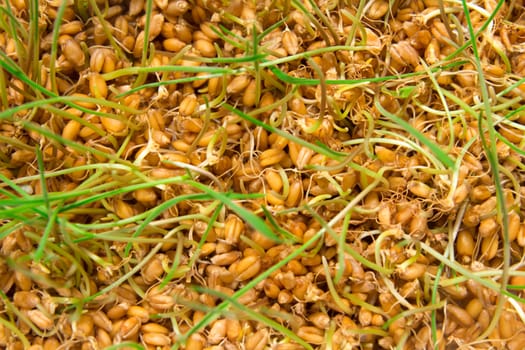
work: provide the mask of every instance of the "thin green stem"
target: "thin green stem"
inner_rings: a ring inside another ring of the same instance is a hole
[[[471,20],[467,2],[462,0],[462,4],[470,35],[470,43],[475,58],[474,62],[478,73],[479,84],[481,89],[484,111],[484,118],[483,120],[481,112],[478,117],[478,125],[482,144],[489,162],[491,168],[495,186],[498,210],[498,215],[502,224],[503,248],[503,256],[502,279],[499,287],[500,293],[507,292],[507,288],[509,276],[510,258],[511,258],[510,249],[508,213],[505,202],[505,198],[498,169],[499,165],[496,144],[496,134],[493,121],[489,95],[481,61],[478,50],[476,38]],[[502,297],[498,300],[493,317],[488,327],[478,338],[483,339],[487,337],[498,324],[500,315],[502,311],[506,298]],[[489,137],[489,144],[483,136],[483,125],[486,125]],[[491,17],[495,16],[500,7],[503,5],[504,1],[500,1],[491,15]]]

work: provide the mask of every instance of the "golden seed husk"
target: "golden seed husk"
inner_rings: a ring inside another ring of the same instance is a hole
[[[399,276],[401,279],[409,281],[420,277],[424,274],[427,268],[427,266],[423,264],[418,263],[414,263],[409,265],[404,269],[399,271]]]
[[[80,122],[79,122],[75,120],[70,120],[66,125],[63,130],[62,133],[62,137],[69,140],[75,140],[77,137],[80,131],[81,126]]]
[[[261,167],[265,167],[279,163],[285,156],[285,152],[281,151],[283,150],[277,149],[272,148],[265,151],[261,154],[259,158]]]
[[[243,74],[245,75],[240,75],[233,78],[231,82],[227,85],[227,92],[230,94],[237,94],[241,92],[250,84],[251,80],[250,76]]]
[[[282,39],[282,43],[284,48],[289,55],[295,55],[299,50],[299,40],[296,34],[292,31],[288,30],[283,33]]]
[[[235,278],[239,281],[244,281],[253,277],[260,271],[261,267],[260,256],[248,256],[240,260],[234,272]]]
[[[472,256],[474,252],[475,246],[475,242],[471,232],[470,232],[466,230],[461,230],[458,234],[456,242],[456,246],[457,252],[461,255],[468,256]]]
[[[150,316],[149,312],[144,307],[136,305],[131,305],[127,311],[127,315],[131,317],[136,317],[141,323],[145,323],[149,320]]]
[[[201,39],[194,41],[193,47],[204,57],[215,57],[217,53],[215,48],[211,42],[207,40]]]
[[[90,313],[91,317],[92,318],[94,323],[98,328],[102,329],[107,332],[110,332],[112,328],[112,323],[108,316],[103,311],[99,310]]]
[[[496,256],[498,248],[499,242],[499,236],[495,234],[491,236],[488,236],[482,239],[481,248],[481,257],[487,260],[490,260]]]
[[[36,307],[40,302],[40,299],[38,295],[33,291],[19,291],[14,293],[13,299],[14,305],[21,308],[28,309],[32,309]]]
[[[214,321],[209,331],[208,338],[208,343],[213,344],[217,344],[224,340],[226,336],[227,328],[227,320],[225,319],[221,319]]]
[[[62,52],[65,57],[73,66],[78,67],[82,67],[85,63],[86,58],[84,53],[79,43],[75,40],[71,38],[72,39],[66,39],[61,45]]]
[[[367,15],[369,18],[377,20],[384,16],[387,12],[389,8],[388,2],[383,0],[374,0],[374,2],[373,0],[368,8]]]
[[[94,327],[94,321],[90,315],[88,314],[84,314],[79,317],[79,318],[76,323],[76,334],[81,337],[86,337],[93,336],[95,328]]]
[[[482,237],[486,237],[494,235],[498,230],[499,229],[499,225],[495,217],[490,217],[485,219],[481,220],[478,228],[478,234]]]
[[[466,327],[471,326],[474,322],[474,320],[468,312],[461,308],[457,306],[452,304],[448,304],[446,308],[447,312],[458,322],[462,325]]]
[[[141,336],[146,344],[156,346],[167,346],[171,344],[171,338],[168,336],[164,334],[158,333],[146,333]]]
[[[404,66],[408,64],[415,67],[419,64],[419,55],[417,51],[412,47],[408,41],[401,41],[391,46],[390,53],[392,57],[392,60],[396,62],[402,66]]]
[[[103,99],[107,97],[108,93],[108,88],[106,82],[102,77],[101,75],[97,73],[93,73],[89,78],[89,86],[91,95],[96,98],[101,98]]]
[[[465,309],[468,313],[473,319],[477,319],[483,309],[483,305],[481,301],[477,298],[474,298],[466,305]]]
[[[261,350],[265,348],[267,344],[268,340],[269,333],[267,329],[265,328],[258,330],[258,331],[247,336],[246,341],[246,349],[251,350]]]
[[[414,181],[414,180],[408,182],[407,187],[410,192],[419,197],[425,198],[429,198],[435,191],[429,186],[419,181]]]
[[[111,346],[112,342],[112,340],[111,336],[108,331],[105,330],[101,328],[97,328],[95,338],[97,342],[98,345],[103,348],[106,347]]]
[[[297,335],[309,343],[316,344],[322,344],[324,341],[324,332],[316,327],[304,326],[305,327],[300,327],[297,332]]]
[[[55,324],[52,318],[47,315],[43,312],[39,310],[27,310],[27,315],[31,321],[32,322],[39,328],[42,330],[49,330],[53,328]]]
[[[129,339],[134,337],[139,334],[138,333],[141,326],[141,324],[140,320],[136,317],[132,316],[123,321],[123,322],[120,328],[119,333],[122,337],[124,339]]]

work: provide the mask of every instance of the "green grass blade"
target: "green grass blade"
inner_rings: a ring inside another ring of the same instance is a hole
[[[374,103],[374,105],[381,113],[383,115],[390,119],[399,125],[410,134],[415,137],[418,141],[427,146],[430,150],[439,160],[443,164],[443,168],[447,169],[454,170],[455,166],[454,160],[437,145],[426,137],[420,132],[407,122],[401,118],[389,112],[381,106],[376,96]]]

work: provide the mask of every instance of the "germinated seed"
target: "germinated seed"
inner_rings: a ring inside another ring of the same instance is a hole
[[[53,319],[41,311],[39,310],[27,310],[27,315],[31,321],[32,322],[39,328],[42,330],[46,331],[47,330],[51,330],[55,325]]]
[[[68,61],[70,63],[75,67],[82,67],[85,63],[86,58],[84,53],[80,45],[76,40],[71,38],[64,40],[61,44],[62,53]]]

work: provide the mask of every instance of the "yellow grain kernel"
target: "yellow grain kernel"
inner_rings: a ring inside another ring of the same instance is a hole
[[[208,342],[211,344],[218,344],[225,339],[226,335],[227,325],[226,319],[220,319],[213,322],[209,331],[208,336]]]
[[[123,339],[129,339],[134,337],[139,334],[138,333],[141,326],[141,321],[136,317],[132,316],[132,317],[127,318],[122,324],[120,328],[119,333]]]
[[[259,256],[248,256],[240,260],[238,265],[234,272],[236,280],[240,281],[244,281],[250,279],[256,275],[260,271],[261,267],[261,262]]]
[[[235,342],[239,341],[242,337],[243,335],[243,331],[242,326],[240,321],[236,319],[227,319],[226,324],[227,327],[226,336],[231,342]]]
[[[167,6],[164,12],[166,16],[174,18],[179,17],[185,14],[191,7],[191,5],[185,0],[177,0],[175,1],[170,1]]]
[[[294,55],[298,52],[300,47],[299,44],[299,40],[297,36],[293,31],[287,30],[283,32],[282,39],[282,44],[284,48],[289,55]]]
[[[105,56],[104,61],[102,68],[102,72],[104,73],[108,73],[112,72],[116,69],[117,65],[117,60],[115,55],[111,52]]]
[[[494,235],[499,229],[500,225],[497,221],[495,216],[491,216],[493,217],[486,218],[480,221],[479,227],[478,230],[478,234],[482,237],[486,237]]]
[[[381,0],[374,0],[368,8],[367,12],[366,13],[367,17],[368,17],[374,20],[377,20],[383,17],[387,13],[389,9],[389,5],[387,1]]]
[[[508,223],[509,229],[508,227],[509,235],[509,241],[512,242],[518,237],[520,230],[521,225],[520,218],[519,214],[515,211],[514,210],[509,213],[508,218]]]
[[[472,298],[468,303],[465,308],[465,309],[468,313],[473,319],[477,319],[484,307],[482,302],[477,298]]]
[[[474,239],[470,231],[466,230],[461,230],[458,234],[456,240],[456,250],[459,255],[465,256],[469,256],[469,257],[473,255],[475,247],[475,244]]]
[[[424,55],[425,60],[427,64],[432,65],[439,61],[440,59],[440,47],[438,41],[434,38],[433,37],[428,45],[425,50]]]
[[[13,298],[13,302],[15,306],[25,309],[32,309],[36,307],[40,302],[40,297],[33,291],[18,291],[14,293]]]
[[[325,341],[324,332],[323,330],[316,328],[318,327],[306,326],[302,326],[304,327],[300,327],[297,331],[297,336],[298,336],[303,339],[307,342],[313,344],[321,344]]]
[[[246,348],[246,350],[263,350],[267,345],[269,338],[269,333],[267,329],[263,328],[264,329],[260,329],[255,332],[248,335],[247,335],[245,344]]]
[[[101,328],[97,328],[96,330],[95,337],[97,344],[100,348],[106,348],[112,345],[113,341],[111,336],[107,330]]]
[[[490,260],[496,256],[498,248],[499,242],[499,235],[496,234],[494,235],[483,238],[481,245],[481,253],[482,253],[481,257],[486,260]]]
[[[419,63],[419,55],[417,51],[412,47],[408,41],[404,40],[394,44],[390,48],[390,54],[393,61],[402,66],[410,65],[415,68]]]
[[[262,152],[259,158],[260,164],[262,167],[266,167],[272,165],[278,164],[279,162],[285,158],[286,154],[283,150],[279,149],[272,148],[266,150]]]
[[[387,164],[392,163],[396,160],[396,153],[390,149],[382,146],[376,145],[374,149],[378,159]]]
[[[90,337],[94,335],[95,328],[94,325],[94,321],[90,314],[82,314],[76,322],[76,330],[75,334],[80,337]]]
[[[99,73],[102,71],[104,64],[106,52],[107,50],[98,48],[100,49],[95,49],[92,53],[90,59],[90,67],[91,71],[95,73]]]
[[[119,218],[124,219],[126,219],[136,215],[136,210],[129,204],[120,199],[116,199],[114,203],[114,208],[115,212]]]
[[[100,98],[104,99],[107,97],[108,93],[108,88],[106,82],[99,73],[94,73],[89,76],[89,87],[91,95],[96,98]]]
[[[171,338],[167,335],[159,333],[143,333],[142,338],[146,344],[156,346],[169,346],[171,343]]]
[[[247,75],[245,74],[234,77],[231,81],[227,86],[226,90],[228,94],[237,94],[244,91],[245,88],[250,84],[251,80],[251,78]]]
[[[419,197],[426,198],[430,198],[430,197],[434,192],[435,194],[435,190],[431,188],[431,187],[420,181],[414,180],[412,180],[408,182],[407,187],[410,192]]]
[[[68,140],[75,140],[77,137],[79,133],[81,126],[81,125],[78,121],[74,120],[69,120],[62,131],[62,137]]]
[[[32,322],[39,328],[42,330],[50,330],[54,325],[54,321],[48,316],[41,311],[39,310],[27,310],[27,315],[31,321]]]
[[[290,187],[288,196],[285,201],[286,206],[289,207],[293,207],[297,206],[302,198],[303,192],[302,186],[302,182],[297,179],[293,179],[290,183]]]
[[[207,39],[213,41],[219,39],[219,37],[215,31],[215,30],[219,30],[215,25],[210,22],[205,22],[200,24],[200,28],[203,33],[209,38]]]
[[[188,116],[192,115],[195,111],[198,105],[198,103],[197,98],[195,94],[191,94],[187,96],[181,101],[179,108],[179,113],[184,116]]]
[[[298,151],[295,160],[294,159],[294,155],[290,146],[290,157],[292,161],[297,167],[297,168],[301,170],[305,168],[310,162],[314,154],[314,151],[309,148],[302,146]]]
[[[141,326],[141,332],[146,333],[155,333],[168,335],[170,331],[169,330],[169,329],[157,323],[150,322],[145,324]]]
[[[457,204],[462,203],[468,196],[470,192],[470,186],[468,182],[464,181],[462,184],[457,187],[455,193],[454,191],[453,200],[456,205]]]
[[[422,276],[423,276],[427,269],[427,265],[419,263],[414,263],[397,272],[399,273],[398,274],[399,278],[404,279],[402,280],[410,281],[418,278]]]
[[[231,244],[235,244],[239,242],[240,237],[244,230],[244,223],[237,215],[231,214],[226,218],[224,230],[224,238],[226,242]]]
[[[210,58],[215,57],[217,53],[215,48],[213,44],[210,41],[202,39],[198,39],[200,40],[196,40],[193,44],[193,47],[204,57],[208,57]]]
[[[257,88],[256,81],[252,80],[245,89],[242,98],[243,105],[247,107],[252,107],[255,105],[257,96],[256,93]]]
[[[470,326],[474,323],[474,319],[472,317],[467,311],[460,307],[452,304],[447,304],[446,308],[447,314],[451,316],[454,320],[458,322],[465,327],[469,327]]]
[[[62,53],[69,63],[76,67],[82,67],[85,63],[85,55],[80,45],[76,40],[71,38],[64,40],[61,44]]]
[[[104,312],[100,310],[98,310],[90,312],[91,318],[93,319],[94,325],[101,329],[105,330],[106,332],[110,332],[112,328],[112,322]]]
[[[266,181],[272,190],[278,193],[280,192],[283,186],[283,180],[279,172],[274,170],[270,170],[266,172],[264,176]]]
[[[221,266],[226,266],[230,265],[236,261],[241,257],[241,253],[238,251],[230,251],[232,252],[228,252],[220,254],[214,255],[210,260],[213,264]]]
[[[100,121],[105,130],[110,134],[119,136],[126,132],[127,128],[127,125],[123,121],[116,119],[108,117],[100,117]]]
[[[154,39],[161,33],[163,24],[165,19],[164,15],[160,13],[156,13],[158,14],[154,14],[151,18],[149,32],[149,40],[147,41],[151,41]]]

